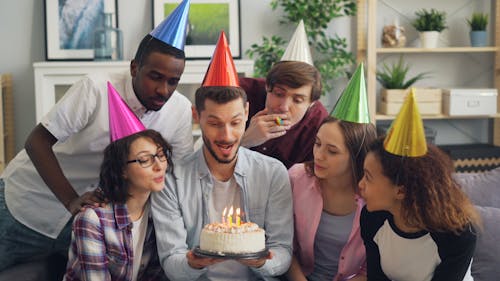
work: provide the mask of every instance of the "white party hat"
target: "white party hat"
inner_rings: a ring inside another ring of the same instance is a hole
[[[308,42],[307,35],[305,29],[303,20],[301,20],[294,33],[280,61],[299,61],[307,63],[314,66],[311,53]]]

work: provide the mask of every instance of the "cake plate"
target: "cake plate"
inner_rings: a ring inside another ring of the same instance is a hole
[[[255,253],[244,253],[240,254],[228,253],[217,252],[217,253],[201,250],[198,246],[193,249],[193,253],[197,256],[202,257],[212,258],[233,259],[257,259],[262,258],[268,256],[269,252],[269,250],[267,247],[263,250]]]

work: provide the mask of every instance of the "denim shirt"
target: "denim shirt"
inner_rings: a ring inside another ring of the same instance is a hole
[[[213,181],[201,148],[181,161],[176,163],[174,175],[167,174],[166,188],[161,192],[153,194],[151,200],[153,217],[155,226],[160,263],[170,280],[208,280],[205,276],[207,269],[196,269],[189,267],[185,253],[199,245],[199,239],[201,231],[204,225],[209,222],[208,207],[209,199],[212,193]],[[234,173],[237,184],[241,189],[244,214],[244,220],[254,222],[266,231],[266,245],[274,256],[259,268],[251,268],[256,279],[271,280],[275,277],[286,272],[290,265],[292,253],[293,225],[293,213],[291,189],[287,171],[284,165],[275,159],[241,147],[238,152],[238,156]]]

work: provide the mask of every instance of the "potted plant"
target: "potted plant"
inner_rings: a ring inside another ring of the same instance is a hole
[[[376,77],[377,79],[383,87],[381,91],[380,111],[382,114],[393,115],[397,114],[411,86],[418,81],[419,81],[428,77],[429,72],[422,72],[412,77],[407,79],[407,76],[410,68],[408,64],[405,63],[402,57],[400,57],[399,61],[391,65],[388,65],[384,63],[382,69],[376,72]],[[418,88],[416,90],[417,100],[419,105],[420,113],[424,115],[435,115],[441,113],[441,90],[432,88]]]
[[[473,13],[470,19],[467,19],[467,23],[469,24],[471,30],[470,33],[471,47],[483,47],[487,45],[487,35],[486,28],[488,24],[488,14],[482,13]]]
[[[433,9],[429,10],[423,9],[415,13],[417,17],[415,21],[412,24],[419,32],[421,43],[423,48],[433,48],[437,47],[440,32],[446,28],[446,16],[445,12],[440,11]]]
[[[346,38],[340,36],[336,34],[332,36],[327,31],[328,25],[333,19],[346,16],[352,16],[356,15],[356,1],[350,0],[332,0],[328,1],[320,0],[304,0],[300,1],[294,0],[271,0],[270,3],[273,10],[275,10],[279,7],[282,11],[280,23],[295,26],[303,19],[314,62],[321,74],[323,85],[323,94],[329,93],[333,90],[334,80],[341,77],[347,77],[350,73],[351,68],[355,62],[354,55],[349,51]],[[249,50],[246,51],[250,58],[255,59],[255,77],[265,77],[273,64],[280,60],[288,41],[277,35],[270,38],[263,37],[263,42],[258,44],[252,44]]]

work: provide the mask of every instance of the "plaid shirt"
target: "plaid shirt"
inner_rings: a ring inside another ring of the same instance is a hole
[[[102,280],[125,281],[132,280],[133,263],[134,259],[132,237],[132,231],[133,223],[129,218],[126,204],[108,204],[103,208],[89,207],[84,211],[77,214],[73,223],[72,241],[69,251],[69,257],[66,274],[64,280],[70,281],[75,280]],[[137,280],[168,280],[159,263],[152,219],[149,216],[142,257]]]

